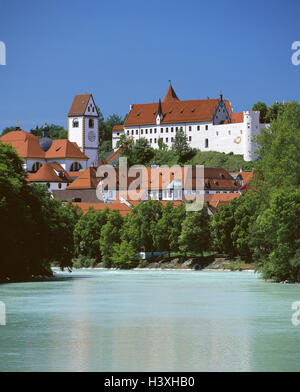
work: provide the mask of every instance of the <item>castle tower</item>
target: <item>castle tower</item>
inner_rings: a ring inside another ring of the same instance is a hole
[[[87,163],[88,166],[98,166],[99,152],[99,114],[95,103],[92,94],[81,94],[75,96],[70,110],[68,116],[68,137],[69,141],[77,143],[77,144],[81,150],[89,159]]]
[[[255,141],[255,136],[259,134],[260,132],[260,112],[258,111],[244,111],[244,121],[245,127],[244,146],[243,144],[244,150],[244,160],[247,161],[251,161],[255,160],[255,151],[258,147],[256,142]]]

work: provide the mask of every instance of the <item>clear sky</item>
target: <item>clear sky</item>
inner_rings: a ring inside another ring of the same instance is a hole
[[[292,42],[300,40],[300,0],[273,1],[215,0],[211,1],[189,0],[104,0],[0,0],[0,40],[6,44],[7,56],[7,66],[0,66],[0,130],[7,126],[15,125],[18,118],[22,128],[26,130],[46,122],[66,126],[68,112],[75,94],[91,92],[105,117],[113,113],[124,115],[128,112],[130,104],[152,102],[164,97],[170,79],[179,99],[201,99],[217,97],[222,90],[224,98],[230,98],[235,112],[248,109],[259,100],[270,104],[277,100],[300,100],[300,66],[291,65]]]

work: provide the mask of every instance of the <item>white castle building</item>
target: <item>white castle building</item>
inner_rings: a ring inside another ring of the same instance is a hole
[[[180,101],[170,83],[165,98],[157,103],[139,104],[130,105],[130,111],[124,125],[119,125],[114,127],[112,140],[114,149],[117,149],[117,143],[122,135],[133,138],[134,141],[143,138],[147,139],[150,145],[155,148],[158,148],[158,142],[160,138],[170,149],[174,140],[175,135],[177,130],[182,129],[187,137],[191,147],[196,148],[202,151],[213,151],[238,154],[243,155],[245,161],[250,161],[255,159],[254,152],[258,146],[253,142],[253,137],[259,134],[261,129],[268,125],[260,123],[260,112],[251,110],[238,113],[233,113],[231,104],[228,100],[224,100],[222,95],[217,99],[189,100]]]

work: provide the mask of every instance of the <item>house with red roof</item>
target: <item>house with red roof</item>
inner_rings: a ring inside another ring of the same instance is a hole
[[[29,172],[37,172],[44,163],[57,162],[67,171],[78,171],[87,167],[88,158],[80,149],[76,143],[66,139],[52,140],[48,135],[49,129],[45,126],[44,135],[41,139],[32,134],[18,128],[14,131],[8,133],[0,137],[0,141],[6,143],[11,144],[16,150],[19,156],[23,158],[25,162],[25,170]]]
[[[254,136],[259,134],[261,129],[269,125],[260,123],[260,111],[245,111],[234,114],[230,101],[223,98],[222,94],[217,98],[212,98],[193,100],[180,100],[170,83],[167,93],[162,101],[152,103],[134,104],[130,105],[130,110],[124,125],[114,126],[112,140],[114,149],[123,134],[135,141],[141,138],[145,138],[153,148],[158,148],[158,142],[160,138],[168,147],[172,146],[176,133],[180,128],[184,132],[191,147],[204,151],[215,151],[242,155],[246,161],[254,160],[257,146],[253,140]]]

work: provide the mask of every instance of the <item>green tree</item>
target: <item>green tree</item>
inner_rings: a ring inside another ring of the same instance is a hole
[[[258,153],[258,159],[255,166],[257,186],[264,187],[265,194],[274,187],[277,188],[283,186],[293,188],[300,185],[300,105],[295,102],[290,102],[286,107],[284,111],[280,114],[276,120],[273,120],[269,128],[263,129],[257,139],[260,146]]]
[[[168,202],[165,206],[162,207],[162,215],[158,222],[153,226],[152,231],[153,242],[154,246],[157,251],[165,251],[167,250],[170,255],[170,251],[179,251],[179,237],[181,233],[181,229],[182,223],[185,217],[185,207],[183,204],[176,207],[174,207],[172,202]]]
[[[101,231],[103,227],[107,222],[108,208],[102,211],[96,210],[95,211],[91,206],[87,213],[81,216],[76,225],[74,231],[74,237],[75,253],[78,257],[79,255],[86,256],[92,259],[95,259],[98,264],[101,260],[100,245],[100,237]]]
[[[256,256],[256,259],[261,267],[264,278],[278,281],[285,280],[300,281],[300,189],[287,192],[284,188],[272,194],[269,208],[265,209],[258,217],[252,231],[251,245]]]
[[[121,269],[128,269],[136,267],[138,264],[138,256],[134,246],[132,242],[122,241],[121,244],[115,244],[113,248],[113,254],[114,266]]]
[[[227,254],[231,257],[236,256],[237,252],[234,246],[231,236],[233,230],[235,226],[234,213],[235,203],[234,205],[234,199],[230,204],[221,206],[218,212],[213,217],[211,221],[211,233],[212,233],[214,249],[219,252]]]
[[[260,122],[263,123],[269,122],[269,119],[267,119],[267,115],[268,109],[267,105],[263,102],[258,101],[257,103],[253,105],[252,110],[255,111],[260,111]]]
[[[179,237],[179,244],[180,250],[186,254],[188,252],[199,253],[203,254],[203,252],[209,248],[210,240],[209,217],[208,212],[205,206],[201,211],[193,212],[188,212],[182,224],[182,231]]]
[[[179,163],[183,163],[192,158],[192,156],[194,153],[189,144],[187,137],[184,132],[182,128],[180,128],[176,133],[174,140],[172,144],[172,150],[176,153],[178,157]]]
[[[105,267],[110,267],[113,263],[113,250],[115,244],[120,244],[121,240],[120,236],[123,222],[123,218],[120,213],[116,210],[111,210],[108,215],[106,224],[102,228],[100,238],[100,247],[102,258],[103,264],[104,262]]]

